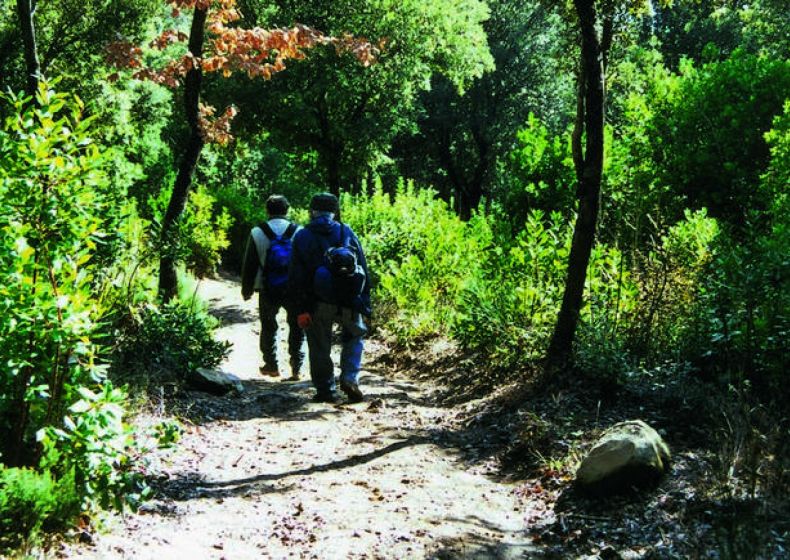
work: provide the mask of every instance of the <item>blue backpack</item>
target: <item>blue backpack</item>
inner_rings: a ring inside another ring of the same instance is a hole
[[[366,281],[366,276],[364,270],[358,263],[357,249],[353,246],[346,226],[342,224],[339,244],[328,247],[324,254],[322,263],[316,270],[314,277],[314,290],[318,298],[325,302],[353,308],[357,307],[358,300],[364,289]]]
[[[288,279],[288,273],[292,251],[292,237],[298,227],[291,222],[282,235],[277,236],[267,222],[259,226],[270,242],[263,269],[265,284],[264,292],[270,295],[284,295],[287,287]]]

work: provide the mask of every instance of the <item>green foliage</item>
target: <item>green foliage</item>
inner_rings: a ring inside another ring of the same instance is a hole
[[[105,194],[109,188],[106,153],[91,139],[91,119],[82,119],[83,104],[76,97],[55,93],[43,83],[34,102],[11,95],[3,97],[10,114],[0,135],[0,295],[0,359],[5,365],[0,382],[0,423],[3,433],[3,461],[7,464],[39,464],[44,482],[29,485],[44,492],[48,470],[57,483],[71,479],[80,509],[88,510],[100,505],[119,505],[135,496],[128,491],[136,485],[132,459],[136,453],[130,430],[122,423],[124,394],[105,380],[104,368],[98,364],[100,322],[104,309],[94,290],[103,293],[108,278],[100,273],[95,257],[99,247],[108,237],[101,227],[115,210],[107,205]],[[66,486],[59,495],[66,501]]]
[[[705,275],[700,280],[700,297],[695,306],[696,320],[691,326],[684,349],[707,373],[731,381],[749,379],[762,394],[786,394],[786,352],[790,338],[790,260],[787,255],[787,248],[790,241],[790,229],[785,218],[776,223],[769,233],[753,232],[748,243],[722,236],[715,248],[715,257]]]
[[[441,72],[460,88],[493,66],[481,23],[489,16],[485,3],[479,0],[369,0],[352,2],[302,1],[289,0],[284,2],[255,2],[244,14],[260,25],[281,26],[303,21],[327,33],[339,36],[347,32],[375,41],[384,40],[384,47],[376,63],[368,68],[362,67],[349,55],[338,55],[332,50],[314,50],[306,60],[292,63],[288,71],[263,85],[240,78],[230,85],[247,125],[257,133],[262,125],[270,132],[272,141],[283,150],[300,154],[317,154],[324,184],[336,189],[358,185],[366,169],[381,161],[381,154],[387,150],[394,136],[412,125],[418,92],[429,88],[432,74]]]
[[[462,294],[453,331],[463,346],[489,354],[504,365],[523,364],[542,356],[551,334],[560,304],[572,234],[571,224],[558,213],[553,213],[548,220],[540,210],[529,213],[524,229],[510,245],[503,238],[496,241],[480,274],[469,279]],[[633,308],[636,290],[627,272],[623,269],[621,253],[615,249],[600,245],[593,248],[585,291],[586,305],[582,312],[581,321],[587,325],[612,324]]]
[[[132,315],[131,322],[119,336],[114,353],[113,369],[132,383],[144,383],[149,377],[175,376],[181,379],[189,372],[199,367],[213,368],[227,356],[229,344],[216,341],[211,337],[217,321],[191,301],[175,300],[160,307],[148,304],[137,308]]]
[[[232,218],[226,209],[215,210],[216,200],[204,186],[198,186],[189,193],[187,205],[179,221],[177,230],[166,242],[159,245],[160,254],[169,254],[174,256],[177,262],[183,262],[190,271],[200,278],[212,274],[220,263],[221,251],[230,245],[226,233],[232,224]],[[160,223],[165,213],[172,189],[162,189],[157,197],[149,199],[149,205],[153,211],[155,223]]]
[[[530,113],[535,113],[554,130],[564,127],[573,92],[572,73],[561,71],[563,61],[560,54],[564,46],[559,18],[538,1],[497,0],[488,2],[491,15],[483,24],[495,65],[494,69],[475,79],[465,91],[459,91],[455,84],[442,75],[433,75],[430,89],[419,95],[421,110],[417,119],[417,130],[404,130],[395,143],[393,151],[399,173],[422,184],[431,184],[446,199],[454,197],[457,208],[467,212],[481,197],[506,197],[510,189],[509,173],[502,171],[518,130],[523,126]]]
[[[774,117],[781,113],[790,87],[790,61],[776,61],[736,52],[731,58],[720,63],[706,65],[698,71],[687,71],[677,92],[656,113],[651,126],[658,174],[661,180],[684,205],[693,208],[707,207],[711,215],[737,227],[745,225],[747,209],[766,210],[770,204],[755,187],[768,164],[769,150],[763,135],[771,128]]]
[[[65,77],[69,89],[87,93],[97,80],[104,77],[97,69],[107,41],[116,39],[119,35],[134,38],[143,36],[147,30],[153,16],[163,10],[162,0],[60,0],[56,2],[37,2],[35,14],[35,26],[42,73],[48,77],[59,76]],[[12,8],[13,1],[0,3],[0,68],[4,69],[0,77],[0,91],[21,89],[25,79],[22,41],[16,11]]]
[[[79,387],[76,392],[79,399],[70,406],[63,418],[62,427],[48,426],[36,434],[44,450],[41,466],[54,471],[73,472],[75,484],[84,509],[89,510],[97,507],[122,509],[125,505],[137,506],[151,491],[143,484],[141,474],[135,469],[137,456],[139,452],[133,429],[123,421],[127,394],[106,381],[95,391],[85,386]]]
[[[491,232],[486,220],[481,216],[468,223],[461,222],[446,203],[436,198],[435,193],[426,189],[418,189],[410,182],[401,183],[393,198],[383,192],[379,181],[372,196],[344,196],[342,200],[343,217],[360,236],[369,258],[369,267],[376,278],[376,312],[384,316],[385,325],[403,342],[410,342],[418,337],[445,332],[454,313],[454,306],[465,277],[483,264],[482,254],[491,241]]]
[[[524,126],[516,135],[517,144],[510,152],[503,192],[495,194],[513,228],[519,230],[532,210],[540,210],[545,213],[559,212],[566,216],[570,215],[574,206],[576,181],[568,136],[551,135],[548,129],[535,115],[530,113]]]
[[[678,360],[681,348],[687,335],[686,328],[693,316],[693,308],[699,296],[699,287],[713,258],[713,247],[720,232],[717,221],[709,217],[704,210],[693,212],[687,210],[684,220],[669,228],[649,250],[634,255],[633,274],[639,286],[639,298],[637,306],[625,325],[626,332],[627,350],[631,357],[631,362],[651,367],[667,360]]]
[[[190,193],[187,209],[179,222],[180,237],[186,240],[185,247],[187,253],[186,264],[187,269],[193,272],[199,278],[213,273],[220,262],[221,251],[229,246],[226,232],[232,224],[232,220],[227,210],[223,209],[215,215],[214,211],[215,199],[205,188],[199,187]]]
[[[38,109],[13,95],[4,97],[5,102],[12,105],[14,113],[7,119],[5,131],[0,133],[0,227],[2,233],[0,280],[0,357],[6,366],[0,379],[0,419],[5,433],[13,433],[22,438],[18,445],[29,448],[33,434],[40,426],[57,423],[63,409],[74,400],[76,387],[101,380],[94,365],[95,348],[91,341],[99,311],[90,293],[92,276],[91,258],[102,235],[99,216],[104,210],[101,194],[106,188],[103,154],[89,137],[90,120],[81,119],[82,105],[78,100],[53,92],[43,84],[37,97]],[[14,437],[5,442],[11,448]]]
[[[62,526],[75,517],[80,510],[80,498],[75,489],[74,472],[70,471],[59,480],[53,479],[52,474],[46,470],[42,472],[27,468],[6,468],[0,465],[0,550],[17,546],[22,542],[33,540],[42,528],[52,528]]]

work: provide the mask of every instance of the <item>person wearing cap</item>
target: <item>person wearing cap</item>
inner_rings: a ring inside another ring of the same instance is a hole
[[[339,212],[338,198],[329,193],[321,193],[313,196],[310,206],[310,222],[295,235],[293,242],[293,252],[289,274],[289,292],[292,296],[299,326],[305,330],[307,337],[311,378],[316,391],[315,402],[338,402],[335,387],[334,366],[330,355],[333,324],[339,324],[341,328],[340,388],[347,396],[350,402],[359,402],[364,399],[358,381],[365,336],[367,329],[363,316],[370,318],[370,283],[365,281],[360,293],[355,295],[350,303],[316,288],[317,271],[325,264],[325,256],[330,249],[344,245],[352,249],[356,254],[357,265],[363,278],[369,278],[364,252],[358,238],[349,226],[336,220]]]
[[[289,270],[289,264],[282,272],[283,282],[280,287],[268,277],[267,263],[272,263],[269,252],[280,252],[280,259],[287,258],[292,249],[292,239],[301,228],[286,218],[290,206],[286,197],[279,195],[271,195],[266,202],[268,221],[252,229],[247,244],[242,267],[242,296],[245,301],[252,297],[253,292],[259,292],[259,312],[261,327],[259,342],[264,364],[259,368],[262,375],[280,377],[276,355],[278,326],[276,317],[281,308],[285,308],[289,330],[288,341],[291,371],[291,379],[297,379],[304,360],[302,347],[305,336],[303,330],[298,326],[296,313],[288,296],[286,275]]]

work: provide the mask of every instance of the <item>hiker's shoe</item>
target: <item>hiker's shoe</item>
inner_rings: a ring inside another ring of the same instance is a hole
[[[341,381],[340,386],[341,390],[346,394],[348,398],[350,403],[358,403],[363,401],[364,397],[361,391],[356,383],[350,382]]]
[[[317,393],[312,399],[313,402],[322,403],[328,403],[335,404],[340,401],[339,397],[334,391],[329,393]]]
[[[265,366],[263,366],[259,368],[259,370],[260,374],[264,376],[273,377],[280,377],[280,374],[278,370],[274,369],[270,369]]]

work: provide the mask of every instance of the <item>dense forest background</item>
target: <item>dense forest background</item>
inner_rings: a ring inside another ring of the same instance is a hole
[[[264,199],[274,192],[288,196],[299,220],[312,193],[328,190],[341,195],[342,218],[361,235],[375,281],[375,331],[407,354],[439,336],[482,366],[469,391],[490,392],[505,384],[564,384],[609,394],[628,384],[659,383],[700,392],[699,422],[710,422],[720,446],[720,486],[734,496],[766,499],[788,491],[787,347],[790,330],[790,13],[782,0],[644,2],[637,0],[365,0],[174,0],[1,0],[0,5],[0,359],[0,533],[8,547],[99,508],[139,504],[148,494],[141,467],[147,449],[176,441],[178,428],[167,421],[144,433],[124,423],[136,387],[218,363],[228,349],[211,338],[215,323],[194,295],[195,280],[221,269],[237,273],[250,227],[265,219]]]

